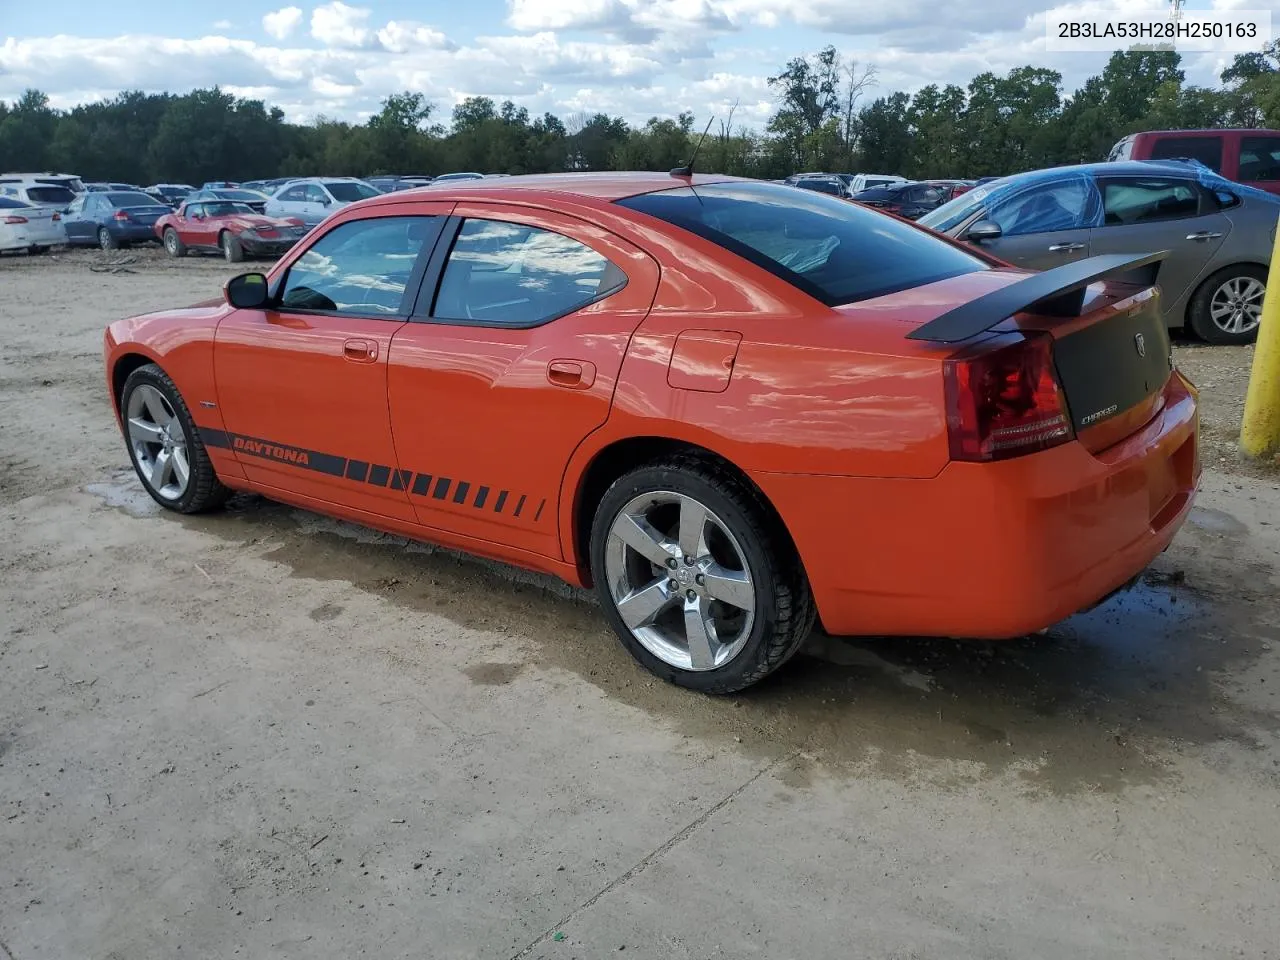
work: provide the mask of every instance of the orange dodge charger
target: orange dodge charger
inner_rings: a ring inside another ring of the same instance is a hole
[[[1011,638],[1044,628],[1122,589],[1168,545],[1188,513],[1199,481],[1197,391],[1174,367],[1155,287],[1163,254],[1095,257],[1039,273],[1018,270],[903,220],[836,198],[783,185],[677,172],[666,174],[565,174],[478,181],[377,197],[338,210],[265,275],[251,272],[227,282],[224,300],[117,321],[105,333],[106,378],[131,458],[147,491],[166,508],[187,513],[212,509],[236,489],[592,585],[625,648],[655,675],[697,690],[724,694],[754,683],[789,660],[818,618],[832,634]]]

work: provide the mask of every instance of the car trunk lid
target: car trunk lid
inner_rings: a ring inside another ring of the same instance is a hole
[[[1065,399],[1073,434],[1090,451],[1100,451],[1141,428],[1162,410],[1164,388],[1173,371],[1171,344],[1161,315],[1159,292],[1153,285],[1164,253],[1138,257],[1122,255],[1092,258],[1040,273],[1024,275],[939,315],[912,330],[907,339],[971,348],[1011,334],[1052,337],[1052,362]]]

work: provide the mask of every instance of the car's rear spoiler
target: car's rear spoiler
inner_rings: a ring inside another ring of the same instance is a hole
[[[1169,255],[1169,251],[1135,256],[1126,254],[1095,256],[1041,272],[991,292],[943,314],[908,334],[908,339],[954,344],[990,329],[1016,313],[1026,311],[1050,316],[1077,317],[1083,306],[1086,287],[1100,280],[1107,279],[1147,286],[1155,283],[1161,261]]]

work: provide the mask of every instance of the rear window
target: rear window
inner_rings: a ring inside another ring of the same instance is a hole
[[[250,203],[263,201],[263,196],[252,191],[228,189],[213,191],[213,196],[218,199],[234,200],[245,201]]]
[[[1241,142],[1238,179],[1243,182],[1280,180],[1280,136],[1254,136],[1242,138]]]
[[[766,183],[723,183],[694,187],[684,187],[622,199],[618,204],[650,215],[692,232],[767,270],[829,306],[850,303],[989,268],[984,261],[921,230],[855,204],[815,192]]]
[[[1207,166],[1216,172],[1221,172],[1222,164],[1223,140],[1217,136],[1203,137],[1160,137],[1156,139],[1151,151],[1151,159],[1157,160],[1166,159],[1193,159]]]
[[[0,209],[24,208],[28,204],[13,197],[0,197]]]
[[[118,207],[156,206],[156,199],[142,192],[110,192],[105,195],[108,203],[113,206]]]
[[[30,200],[41,203],[69,203],[75,199],[75,194],[68,188],[57,186],[27,187],[26,194]]]
[[[363,183],[349,182],[327,182],[323,185],[335,199],[341,202],[347,203],[378,196],[379,192]]]

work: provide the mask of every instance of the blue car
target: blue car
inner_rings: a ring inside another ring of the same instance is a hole
[[[171,212],[170,208],[145,193],[130,191],[79,194],[62,215],[68,245],[96,245],[104,249],[114,249],[136,242],[158,242],[154,224],[159,218]]]

